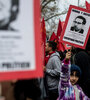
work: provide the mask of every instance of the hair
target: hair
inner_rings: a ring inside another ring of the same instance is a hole
[[[83,20],[82,24],[85,25],[86,23],[86,19],[82,16],[78,16],[74,19],[76,20],[78,18]]]
[[[72,64],[70,69],[71,73],[72,76],[73,74],[73,72],[76,71],[76,76],[80,77],[82,72],[81,71],[80,67],[74,64]]]
[[[49,45],[49,47],[52,47],[52,50],[55,51],[57,47],[57,43],[53,41],[47,41],[47,42]]]
[[[11,9],[11,13],[10,22],[15,20],[19,11],[19,0],[12,0],[11,2],[12,4]],[[14,6],[18,7],[14,10],[12,9]]]
[[[12,0],[11,3],[12,1],[12,5],[19,5],[19,0]]]

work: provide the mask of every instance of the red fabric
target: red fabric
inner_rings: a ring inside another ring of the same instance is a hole
[[[62,23],[61,21],[62,29],[65,23],[64,20]]]
[[[45,65],[45,49],[46,37],[46,33],[45,22],[44,17],[41,23],[41,35],[42,41],[41,45],[43,49],[43,62]]]
[[[65,51],[65,48],[63,43],[61,42],[59,42],[57,48],[58,51],[63,51],[61,52]]]
[[[42,41],[44,44],[46,41],[46,33],[45,22],[44,17],[41,23],[41,29]]]
[[[63,62],[65,64],[70,64],[70,60],[68,60],[64,59]]]
[[[50,41],[54,41],[56,38],[56,34],[53,32],[49,40]]]
[[[60,19],[59,22],[57,32],[57,40],[61,39],[60,38],[60,37],[62,30],[62,25]]]
[[[59,20],[58,28],[57,33],[57,50],[60,51],[64,51],[65,49],[64,45],[62,45],[64,44],[60,42],[60,37],[62,30],[62,22]]]
[[[65,44],[64,45],[66,50],[67,50],[71,49],[71,45]]]
[[[45,58],[45,65],[46,65],[51,55],[52,54],[56,52],[54,51],[50,53],[48,53],[48,54]]]
[[[89,4],[86,0],[85,2],[87,11],[88,10],[90,10],[90,2]]]

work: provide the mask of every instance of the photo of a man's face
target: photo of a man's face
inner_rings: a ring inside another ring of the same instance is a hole
[[[11,6],[11,0],[0,0],[0,25],[4,24],[2,23],[4,22],[10,18],[10,14]]]
[[[83,27],[86,23],[86,19],[82,16],[78,16],[74,19],[73,24],[70,29],[72,31],[73,31],[83,34],[83,31],[84,33]]]
[[[10,23],[13,21],[12,19],[15,18],[14,19],[14,21],[16,16],[17,16],[18,5],[17,1],[19,0],[0,0],[0,30],[8,30],[9,28]],[[12,17],[13,17],[14,18],[12,18]]]

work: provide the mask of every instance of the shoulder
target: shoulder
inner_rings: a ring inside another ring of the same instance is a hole
[[[53,53],[50,57],[51,58],[59,58],[60,60],[60,54],[57,52]]]
[[[57,52],[53,53],[50,57],[49,62],[53,62],[51,63],[55,64],[55,62],[60,63],[61,62],[59,53]]]
[[[78,85],[76,85],[77,88],[82,91],[82,88]]]
[[[79,51],[75,56],[77,58],[84,59],[82,58],[86,59],[85,58],[87,59],[89,57],[87,53],[86,52],[82,50],[83,51]]]

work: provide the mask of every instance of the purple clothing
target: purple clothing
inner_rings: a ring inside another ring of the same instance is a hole
[[[62,62],[61,73],[60,77],[60,81],[59,85],[60,83],[59,92],[59,98],[56,100],[76,100],[75,90],[73,86],[71,85],[70,80],[70,62],[68,61],[67,63],[65,60]],[[90,100],[90,98],[87,97],[83,92],[79,85],[76,85],[77,88],[79,92],[79,100]]]

